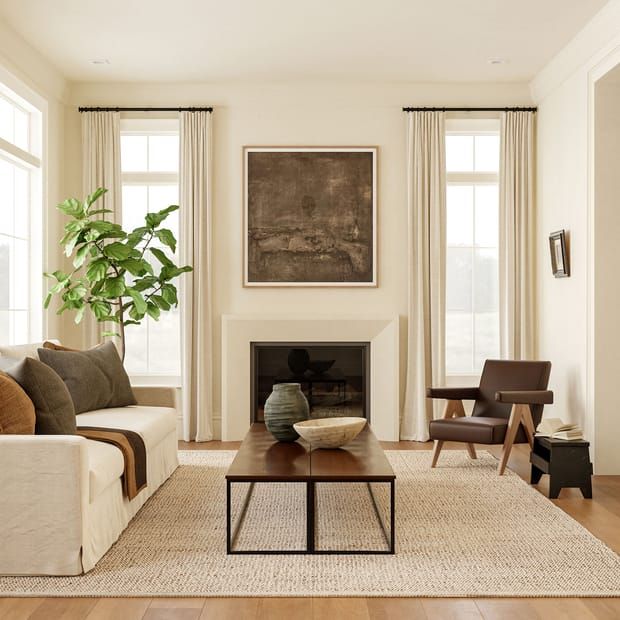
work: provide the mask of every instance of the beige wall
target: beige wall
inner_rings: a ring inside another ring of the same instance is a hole
[[[401,316],[401,377],[406,354],[404,338],[406,332],[407,234],[405,155],[405,116],[400,109],[404,105],[494,105],[529,104],[527,86],[508,84],[487,85],[309,84],[262,84],[231,84],[177,85],[77,84],[72,87],[71,100],[72,105],[214,105],[214,273],[215,400],[216,417],[220,411],[220,321],[223,314],[250,313],[265,314],[292,313],[326,315]],[[242,287],[242,149],[246,145],[378,145],[378,249],[379,287],[366,289],[250,289]],[[80,175],[79,115],[74,106],[66,117],[67,144],[68,190],[78,192]]]
[[[19,93],[43,108],[47,120],[43,146],[44,178],[44,197],[43,231],[44,242],[43,263],[44,271],[60,268],[62,259],[56,245],[61,236],[62,221],[55,207],[62,199],[64,192],[64,129],[65,99],[67,95],[67,84],[62,74],[4,23],[0,20],[0,69],[7,72],[9,80],[15,79],[18,87],[26,90]],[[58,337],[65,333],[66,317],[57,317],[53,309],[45,314],[43,323],[44,337]],[[9,87],[18,90],[13,84],[9,83]],[[42,281],[43,290],[48,284]]]
[[[597,83],[595,88],[594,167],[594,264],[595,268],[594,289],[594,328],[595,332],[594,353],[594,380],[595,436],[597,451],[597,460],[601,473],[620,473],[620,452],[617,447],[620,436],[620,419],[618,415],[617,397],[620,368],[620,323],[619,319],[620,297],[620,199],[620,177],[618,173],[620,160],[620,65]]]
[[[591,443],[596,473],[620,474],[620,462],[609,459],[609,451],[603,447],[603,435],[617,442],[620,426],[617,415],[611,420],[595,398],[596,372],[595,319],[605,302],[595,294],[596,271],[595,250],[598,241],[595,237],[594,171],[594,105],[593,88],[598,76],[620,61],[620,2],[612,1],[540,72],[531,85],[533,97],[538,106],[537,233],[537,260],[538,356],[552,361],[551,387],[555,392],[555,406],[546,408],[546,414],[582,424]],[[566,228],[570,236],[571,278],[555,279],[551,274],[548,241],[549,232]],[[618,279],[606,275],[599,285],[615,287]],[[617,374],[620,370],[620,361],[617,357],[609,361]],[[618,245],[616,236],[612,249],[617,259]]]

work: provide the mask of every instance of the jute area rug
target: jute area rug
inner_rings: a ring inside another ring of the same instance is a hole
[[[620,596],[620,557],[557,507],[511,472],[500,478],[496,473],[497,461],[486,452],[473,462],[462,451],[444,451],[438,469],[430,470],[430,452],[396,451],[386,452],[397,474],[396,509],[396,556],[346,555],[225,555],[225,472],[235,452],[182,451],[181,466],[138,514],[118,541],[92,571],[83,576],[58,578],[42,577],[0,578],[1,595],[72,596],[379,596],[396,597],[511,596]],[[305,534],[305,487],[298,484],[256,485],[237,543],[238,548],[302,548]],[[385,542],[368,490],[364,485],[321,484],[318,488],[318,548],[380,548]],[[375,484],[379,513],[388,514],[388,491]],[[239,515],[244,489],[238,488],[233,501],[233,513]]]

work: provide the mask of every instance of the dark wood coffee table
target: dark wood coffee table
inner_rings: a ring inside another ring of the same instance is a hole
[[[342,448],[334,450],[314,449],[302,439],[291,443],[281,443],[275,440],[262,423],[255,423],[251,427],[226,474],[227,494],[227,554],[395,554],[395,474],[378,441],[367,425],[354,440]],[[235,543],[243,523],[255,484],[277,482],[306,483],[306,549],[288,550],[245,550],[235,549]],[[375,550],[351,550],[317,549],[315,544],[317,503],[316,498],[316,483],[342,483],[359,482],[366,483],[378,521],[386,541],[386,548]],[[372,491],[371,483],[388,483],[390,487],[390,518],[389,531],[385,526]],[[234,530],[231,521],[231,487],[233,483],[251,483]]]

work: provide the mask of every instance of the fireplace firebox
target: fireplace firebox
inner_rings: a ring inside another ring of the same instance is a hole
[[[306,343],[302,342],[252,342],[251,347],[251,422],[260,422],[264,420],[264,404],[276,383],[299,383],[309,403],[311,418],[354,416],[364,417],[370,421],[369,368],[369,342]]]

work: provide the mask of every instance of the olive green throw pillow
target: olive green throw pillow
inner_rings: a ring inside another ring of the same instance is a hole
[[[75,434],[76,430],[75,413],[71,397],[64,383],[54,370],[37,360],[27,357],[21,360],[10,360],[6,358],[0,358],[4,371],[18,383],[33,403],[35,411],[35,434]]]
[[[129,380],[115,346],[111,341],[86,351],[62,351],[43,348],[38,349],[40,360],[54,370],[65,383],[71,396],[76,414],[97,409],[135,405],[136,401]]]

